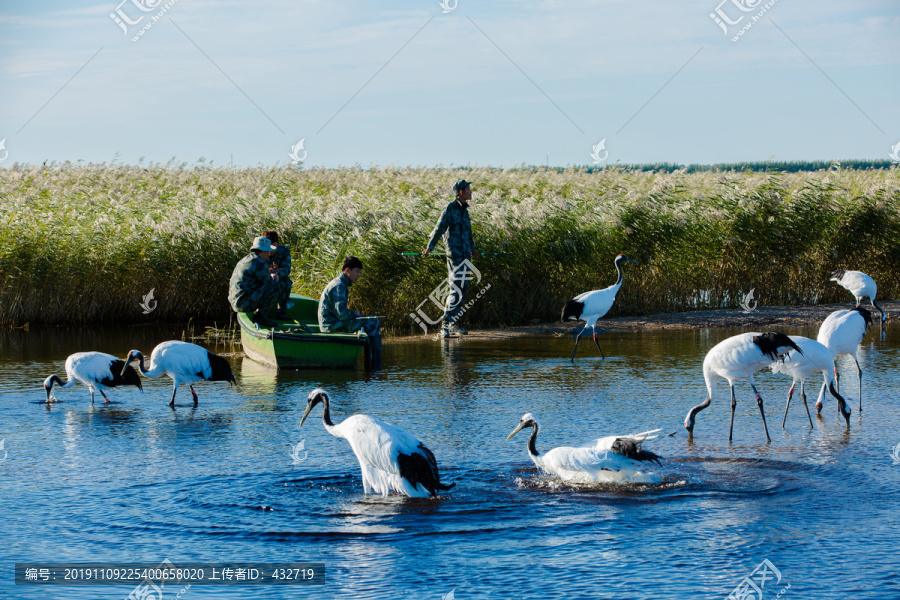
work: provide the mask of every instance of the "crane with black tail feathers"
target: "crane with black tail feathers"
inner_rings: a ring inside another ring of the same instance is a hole
[[[527,451],[534,464],[540,469],[565,481],[584,482],[592,482],[605,480],[604,473],[632,472],[638,469],[642,463],[651,462],[659,463],[662,457],[652,452],[642,449],[641,445],[644,441],[655,438],[660,429],[624,436],[609,436],[597,440],[593,446],[579,447],[556,447],[542,454],[536,449],[536,441],[539,430],[537,418],[530,412],[522,416],[518,425],[507,437],[507,442],[520,431],[526,428],[533,428],[527,444]]]
[[[69,356],[65,363],[65,368],[67,379],[65,383],[56,375],[52,375],[46,378],[43,384],[48,403],[54,401],[52,391],[54,384],[64,388],[72,387],[76,382],[80,382],[87,387],[91,395],[91,404],[93,404],[95,391],[99,391],[104,399],[105,403],[111,402],[103,390],[125,385],[130,385],[142,390],[141,381],[135,370],[114,356],[98,352],[79,352]]]
[[[413,435],[396,426],[365,415],[353,415],[336,425],[331,420],[329,395],[324,389],[316,388],[308,395],[307,406],[300,423],[301,427],[314,407],[323,403],[323,424],[329,434],[348,441],[359,462],[362,474],[364,493],[374,492],[386,497],[391,490],[411,497],[421,497],[436,496],[439,492],[451,489],[455,484],[446,485],[441,483],[437,463],[433,453]]]
[[[831,273],[830,281],[834,281],[849,291],[854,297],[856,301],[856,306],[859,307],[864,297],[868,297],[873,307],[881,312],[881,323],[883,324],[886,319],[885,311],[876,304],[877,285],[872,277],[859,271],[836,270]]]
[[[150,357],[150,369],[145,368],[143,354],[137,350],[130,350],[124,362],[126,369],[131,362],[138,361],[139,369],[144,376],[154,378],[167,374],[173,381],[173,393],[169,406],[173,408],[178,387],[182,384],[188,384],[192,394],[194,407],[198,406],[198,397],[193,388],[193,384],[200,381],[226,381],[233,385],[235,381],[231,368],[226,359],[212,353],[198,345],[175,340],[160,343],[153,350]]]
[[[710,406],[714,385],[719,378],[725,378],[729,383],[731,395],[731,417],[728,442],[732,441],[734,413],[736,406],[734,383],[738,380],[746,380],[751,386],[756,396],[767,440],[771,441],[768,433],[763,404],[763,399],[755,385],[753,377],[754,373],[765,368],[774,361],[783,359],[791,349],[803,354],[802,350],[785,334],[778,332],[767,332],[763,333],[744,333],[726,339],[712,348],[704,359],[703,372],[707,390],[707,396],[704,402],[690,409],[683,424],[692,438],[696,414]]]
[[[605,358],[597,338],[596,323],[601,318],[609,311],[613,304],[617,293],[623,282],[622,262],[626,261],[638,264],[634,260],[619,253],[614,262],[618,275],[616,283],[609,287],[604,289],[585,292],[566,302],[561,312],[561,323],[571,319],[584,321],[585,325],[577,335],[571,361],[574,365],[574,359],[580,338],[589,325],[592,329],[593,339],[601,354],[601,358]]]

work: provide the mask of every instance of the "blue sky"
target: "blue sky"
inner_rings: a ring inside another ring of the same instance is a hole
[[[363,2],[335,0],[134,0],[103,2],[34,0],[27,2],[0,1],[0,133],[9,154],[0,165],[54,161],[122,162],[211,161],[248,166],[290,163],[290,148],[303,138],[307,166],[392,165],[496,165],[549,164],[592,164],[591,147],[604,138],[609,161],[697,163],[748,161],[884,158],[900,137],[900,4],[894,0],[725,0],[655,1],[615,0],[447,0],[446,15],[437,0]],[[709,15],[717,10],[733,21],[744,17],[725,34]],[[767,11],[735,42],[732,35],[769,4]],[[138,22],[124,31],[110,17],[111,12]],[[131,38],[163,9],[164,15],[135,42]]]

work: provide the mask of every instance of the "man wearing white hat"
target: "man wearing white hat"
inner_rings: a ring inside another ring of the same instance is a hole
[[[278,273],[269,271],[269,260],[276,250],[267,237],[256,237],[252,245],[250,253],[237,263],[230,280],[229,301],[235,312],[252,312],[254,322],[267,327],[273,327],[278,324],[267,315],[278,300],[280,289]]]

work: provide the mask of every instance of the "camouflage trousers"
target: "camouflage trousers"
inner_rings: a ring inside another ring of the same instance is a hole
[[[292,289],[293,281],[289,278],[285,277],[278,280],[277,284],[279,287],[279,291],[277,300],[279,309],[286,309],[289,298]]]
[[[462,265],[464,260],[454,260],[448,257],[447,259],[448,271],[448,278],[447,282],[450,293],[447,297],[445,303],[445,311],[443,319],[443,323],[444,327],[454,325],[458,325],[457,321],[461,311],[465,303],[465,298],[469,282],[471,278],[471,271]]]
[[[342,332],[353,333],[361,330],[371,337],[380,337],[380,320],[375,317],[368,318],[354,319],[340,322],[328,328],[329,332]]]
[[[279,299],[281,288],[277,283],[268,283],[252,293],[243,297],[237,301],[237,306],[240,311],[251,313],[257,310],[261,312],[266,313],[274,306]]]

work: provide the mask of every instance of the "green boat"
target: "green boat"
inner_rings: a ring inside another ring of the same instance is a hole
[[[307,368],[355,368],[361,354],[367,355],[368,337],[364,332],[350,333],[322,333],[318,324],[318,301],[307,297],[291,294],[290,301],[294,304],[287,311],[288,319],[277,321],[278,325],[272,328],[262,327],[252,321],[252,313],[238,313],[238,321],[241,328],[242,346],[247,356],[257,362],[276,368],[296,369]]]

